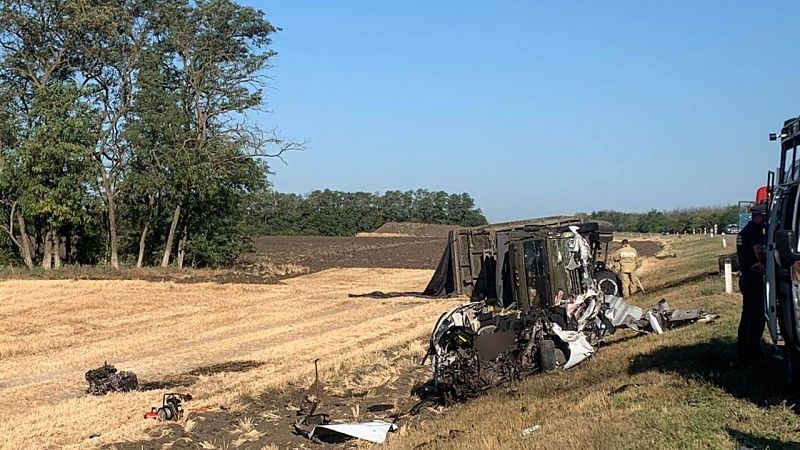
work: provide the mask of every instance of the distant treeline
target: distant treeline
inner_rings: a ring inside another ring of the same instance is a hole
[[[657,233],[667,232],[674,233],[692,232],[692,230],[699,230],[704,227],[712,229],[715,224],[721,227],[738,222],[738,210],[736,206],[698,208],[686,209],[677,209],[669,211],[662,211],[652,210],[646,213],[628,213],[610,210],[596,211],[589,214],[589,219],[602,220],[612,223],[617,231]]]
[[[347,192],[327,190],[321,191],[317,190],[305,195],[270,192],[258,195],[251,206],[249,216],[255,234],[274,235],[303,235],[348,236],[360,232],[372,231],[388,222],[413,222],[467,226],[476,226],[486,224],[486,219],[469,194],[451,194],[441,191],[434,192],[422,189],[411,191],[388,191],[382,194],[362,192]]]

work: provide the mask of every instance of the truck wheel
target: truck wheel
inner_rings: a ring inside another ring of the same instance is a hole
[[[548,339],[544,339],[539,345],[539,359],[540,367],[543,372],[554,370],[556,367],[556,350],[555,341]]]
[[[619,296],[621,290],[617,282],[617,277],[613,272],[606,270],[595,273],[594,277],[601,292],[607,295]]]

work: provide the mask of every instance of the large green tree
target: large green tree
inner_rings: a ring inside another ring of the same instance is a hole
[[[238,205],[244,200],[231,193],[242,194],[265,187],[266,166],[259,158],[274,156],[299,147],[272,134],[267,134],[247,120],[247,113],[257,109],[263,104],[264,70],[275,53],[271,48],[271,36],[278,30],[254,8],[241,6],[229,0],[204,0],[193,3],[174,3],[163,17],[161,47],[170,54],[169,70],[175,73],[163,89],[176,93],[176,108],[169,108],[176,114],[168,120],[180,124],[181,142],[179,146],[166,148],[161,159],[162,168],[170,174],[172,215],[164,246],[161,266],[167,266],[174,251],[176,264],[182,267],[192,234],[201,222],[209,220],[208,213],[217,196],[224,195],[231,204]],[[253,173],[258,173],[259,182],[254,184]]]
[[[93,0],[81,2],[73,7],[76,40],[80,46],[80,51],[76,53],[75,62],[81,78],[89,93],[87,98],[98,111],[99,132],[94,147],[93,158],[97,180],[97,190],[104,200],[108,227],[109,263],[114,268],[119,268],[118,196],[124,180],[129,173],[133,150],[126,136],[125,130],[130,117],[136,78],[140,70],[142,53],[153,41],[153,35],[157,20],[154,9],[155,2],[148,0]]]
[[[45,267],[63,254],[82,262],[105,261],[117,268],[124,255],[140,266],[153,261],[159,246],[162,263],[216,264],[237,254],[246,231],[242,224],[252,196],[267,189],[265,158],[303,147],[253,125],[247,118],[264,103],[265,71],[275,53],[271,48],[271,37],[277,30],[260,11],[228,0],[17,0],[0,3],[0,204],[0,222],[5,239],[28,266],[40,261]]]
[[[72,196],[61,205],[55,197],[70,185],[80,185],[82,181],[74,162],[84,156],[84,140],[93,130],[88,120],[91,111],[81,101],[81,89],[74,80],[77,43],[74,13],[77,2],[48,0],[22,0],[0,3],[0,90],[3,101],[2,109],[4,136],[1,150],[4,163],[0,176],[1,201],[7,208],[4,214],[8,219],[7,234],[16,245],[26,265],[31,266],[34,259],[40,259],[44,267],[49,268],[55,252],[56,264],[60,245],[59,228],[76,217],[78,212],[65,210],[77,206]],[[33,235],[28,235],[29,224],[35,225]]]

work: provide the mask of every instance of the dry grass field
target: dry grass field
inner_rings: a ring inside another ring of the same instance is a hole
[[[93,397],[85,394],[84,372],[108,361],[119,369],[135,371],[143,384],[179,384],[174,390],[191,392],[195,399],[189,406],[193,410],[236,409],[239,399],[282,387],[289,381],[308,380],[313,371],[313,359],[320,358],[323,375],[375,361],[385,349],[405,345],[428,333],[435,318],[454,303],[407,298],[384,300],[347,298],[349,293],[418,289],[426,284],[432,271],[392,269],[334,269],[288,280],[279,285],[195,284],[155,283],[140,281],[7,281],[0,283],[0,317],[4,326],[0,342],[0,449],[87,447],[144,438],[155,424],[142,420],[142,415],[167,389]],[[181,378],[192,377],[188,388]]]
[[[292,397],[311,383],[314,358],[319,359],[329,399],[324,411],[340,414],[334,419],[370,418],[363,408],[391,389],[407,397],[409,383],[429,375],[417,365],[425,350],[424,341],[440,313],[460,303],[406,297],[386,299],[348,298],[348,294],[376,291],[418,291],[427,283],[431,270],[364,268],[329,269],[273,285],[118,281],[9,280],[0,283],[0,319],[4,325],[0,343],[0,448],[245,449],[311,448],[315,445],[289,434]],[[390,436],[387,448],[429,449],[438,448],[732,448],[739,442],[754,448],[796,448],[800,427],[792,393],[778,383],[775,364],[749,370],[731,366],[741,297],[724,295],[721,279],[700,277],[716,270],[716,255],[726,252],[719,239],[700,237],[658,237],[677,257],[645,260],[639,274],[648,292],[632,301],[646,306],[665,296],[674,307],[704,307],[723,316],[713,325],[696,325],[659,336],[636,337],[621,331],[590,360],[573,369],[531,377],[513,386],[497,389],[469,403],[402,420],[400,432]],[[94,397],[85,394],[84,372],[105,362],[137,373],[145,391]],[[190,414],[178,424],[159,424],[141,419],[143,413],[169,391],[189,392],[196,398],[186,405]],[[526,437],[520,431],[535,425],[542,427]]]

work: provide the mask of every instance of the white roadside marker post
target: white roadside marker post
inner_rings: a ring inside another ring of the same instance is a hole
[[[724,234],[722,237],[722,244],[723,248],[727,248],[727,244],[726,237]]]
[[[727,257],[724,261],[725,290],[726,294],[733,294],[733,284],[732,267],[731,260]]]

